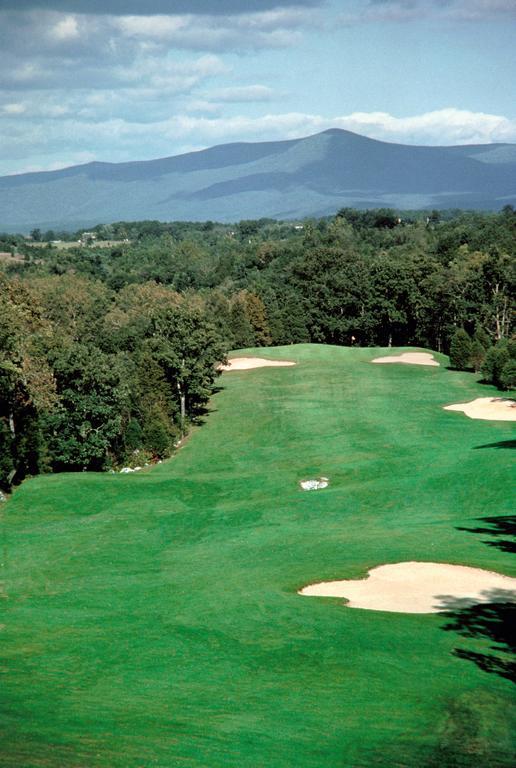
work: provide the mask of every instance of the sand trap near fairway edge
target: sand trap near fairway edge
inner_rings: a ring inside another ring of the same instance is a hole
[[[370,570],[367,578],[316,583],[307,586],[298,591],[299,595],[310,596],[347,598],[346,607],[406,613],[436,613],[458,607],[458,601],[462,601],[459,607],[484,602],[516,602],[516,579],[493,572],[471,567],[441,563],[411,561],[378,566]]]
[[[460,411],[470,418],[474,419],[508,421],[516,421],[516,401],[512,399],[500,397],[485,397],[476,399],[466,403],[461,403],[444,406],[444,410],[453,411]]]
[[[371,362],[383,364],[390,363],[399,363],[415,365],[440,366],[439,362],[435,360],[431,353],[413,352],[407,352],[394,356],[386,356],[373,359]]]
[[[228,365],[220,365],[218,369],[224,371],[246,370],[264,367],[284,367],[297,365],[293,361],[276,360],[254,357],[236,357],[228,360]]]

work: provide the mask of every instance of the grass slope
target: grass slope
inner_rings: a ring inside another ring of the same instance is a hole
[[[510,739],[511,683],[451,653],[458,647],[485,650],[488,641],[464,639],[444,628],[443,615],[407,615],[347,609],[339,600],[300,597],[295,590],[308,582],[363,576],[371,565],[413,559],[443,561],[493,569],[511,575],[510,555],[459,527],[479,527],[478,518],[510,514],[509,450],[479,447],[513,438],[512,424],[476,421],[441,407],[495,391],[475,384],[472,376],[436,368],[368,364],[381,350],[301,345],[267,350],[267,357],[297,360],[297,367],[225,373],[206,424],[196,431],[174,459],[147,472],[131,476],[82,474],[39,477],[23,484],[4,508],[1,522],[3,571],[0,765],[4,767],[117,768],[192,766],[199,768],[317,768],[395,766],[510,766],[514,760]],[[331,478],[329,489],[308,493],[298,490],[298,480],[321,474]]]

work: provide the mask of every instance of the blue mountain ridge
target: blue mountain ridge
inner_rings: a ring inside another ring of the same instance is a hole
[[[448,208],[495,210],[516,202],[516,144],[496,144],[439,147],[403,145],[379,141],[338,129],[331,129],[305,138],[284,141],[224,144],[196,152],[152,160],[117,163],[95,162],[54,171],[30,173],[0,177],[0,231],[26,231],[32,227],[70,229],[118,220],[217,220],[227,222],[264,217],[293,219],[330,214],[345,206],[361,208],[390,207],[403,209]]]

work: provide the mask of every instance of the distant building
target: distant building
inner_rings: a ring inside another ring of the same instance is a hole
[[[97,236],[95,232],[83,232],[79,241],[82,245],[90,244],[94,241],[96,240]]]

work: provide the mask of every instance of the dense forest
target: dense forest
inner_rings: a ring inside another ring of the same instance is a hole
[[[7,489],[28,475],[44,471],[97,470],[139,465],[168,456],[192,424],[200,419],[216,384],[218,364],[230,349],[309,342],[362,346],[419,345],[450,354],[451,367],[478,372],[480,378],[505,390],[516,386],[516,341],[510,337],[515,278],[516,212],[509,206],[497,214],[452,212],[400,213],[389,210],[342,210],[334,217],[301,222],[245,221],[232,225],[149,221],[104,225],[70,234],[34,230],[30,237],[0,234],[0,488]]]

